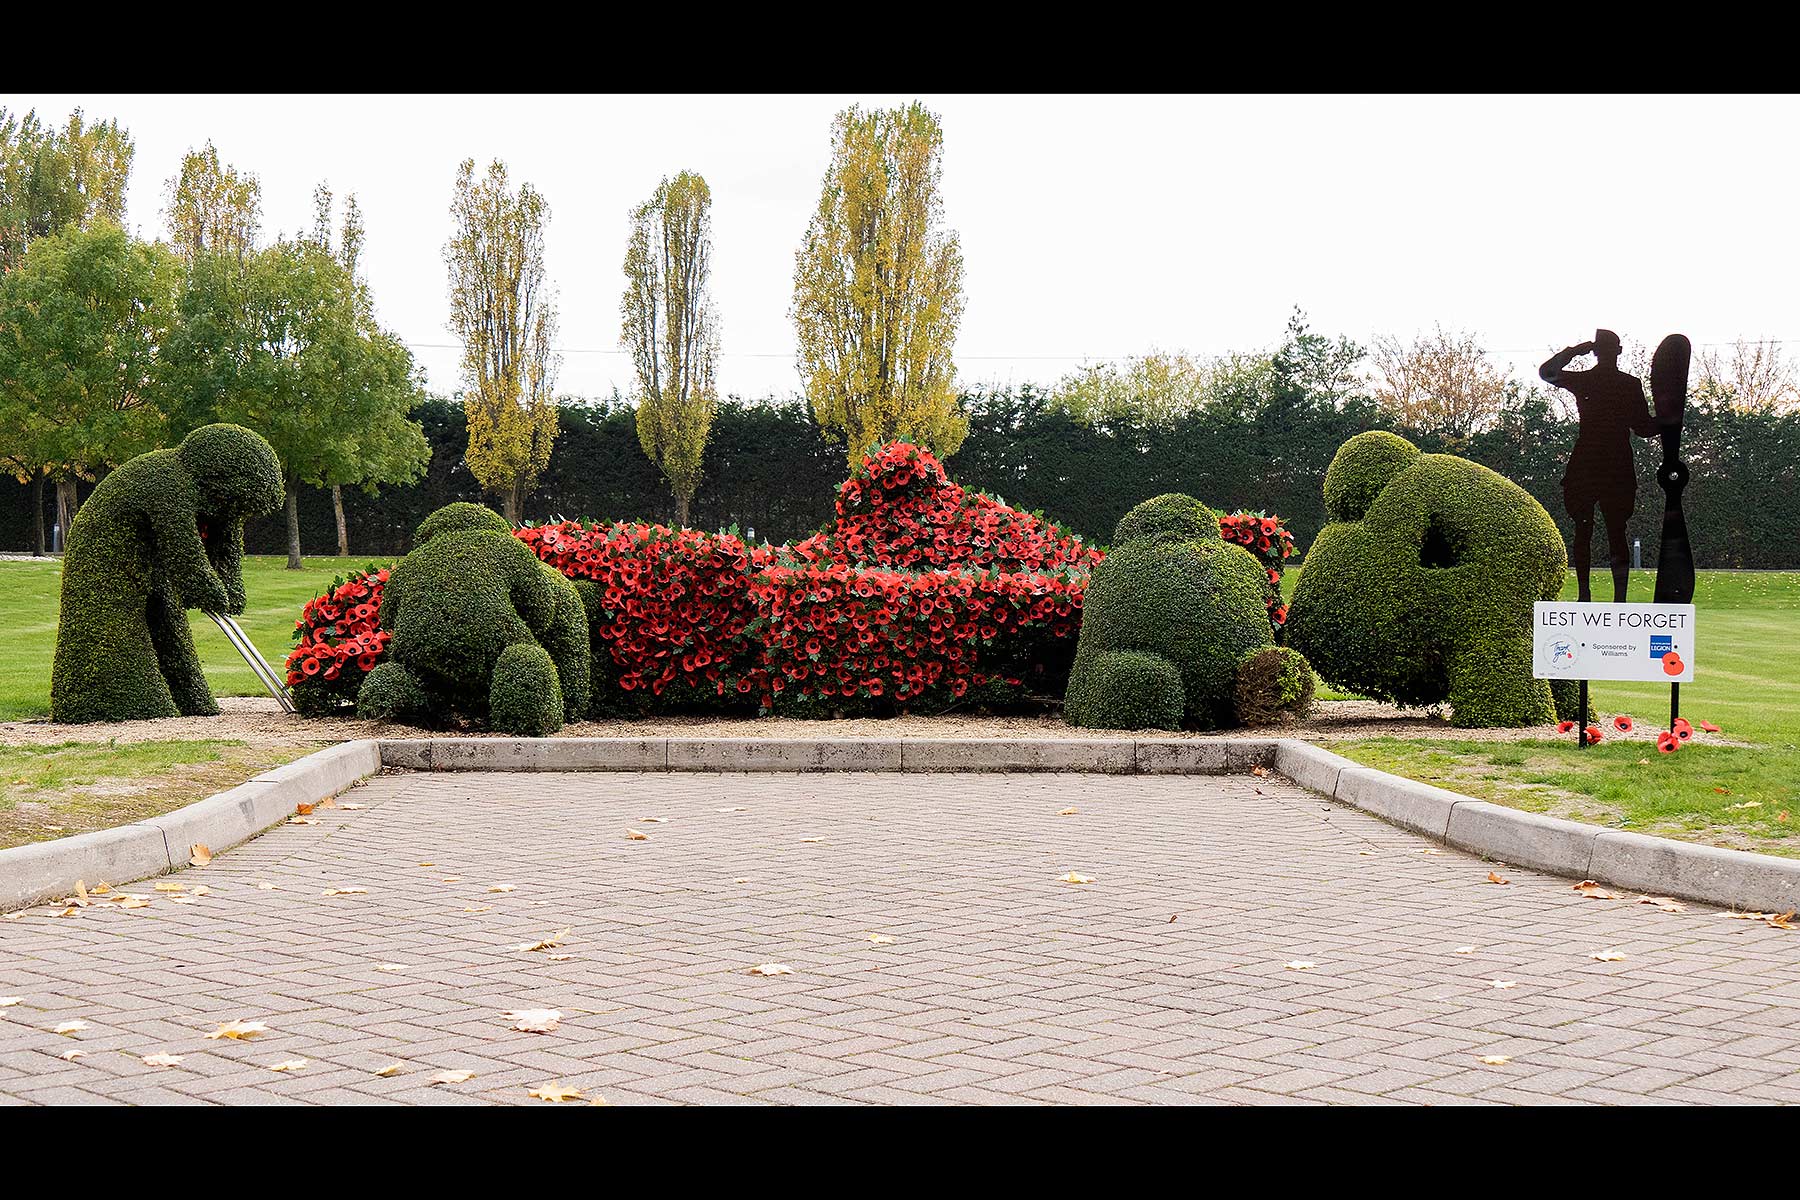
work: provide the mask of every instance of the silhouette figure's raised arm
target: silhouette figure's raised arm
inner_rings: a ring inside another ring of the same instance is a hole
[[[1575,358],[1592,351],[1594,347],[1593,342],[1585,342],[1574,346],[1564,348],[1540,366],[1540,376],[1545,382],[1557,386],[1563,386],[1563,379],[1567,365]]]

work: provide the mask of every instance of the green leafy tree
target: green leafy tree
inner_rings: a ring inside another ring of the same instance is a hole
[[[123,226],[126,188],[134,149],[132,139],[116,121],[88,124],[78,108],[60,130],[43,124],[32,110],[21,117],[0,106],[0,277],[18,267],[33,240],[73,227],[85,228],[100,220]],[[34,552],[41,556],[45,550],[43,499],[46,471],[26,466],[32,453],[16,425],[0,432],[0,466],[32,484]],[[72,504],[76,496],[71,489],[65,498]]]
[[[940,181],[943,134],[936,117],[916,102],[904,108],[869,112],[853,107],[839,114],[833,126],[833,160],[824,178],[820,199],[797,257],[792,311],[799,345],[799,367],[815,417],[831,439],[846,441],[852,467],[872,447],[897,438],[925,445],[944,458],[956,452],[969,426],[957,403],[952,352],[963,309],[961,252],[956,233],[943,227]]]
[[[718,348],[717,324],[708,289],[711,264],[711,192],[702,176],[684,171],[671,179],[664,178],[652,198],[632,212],[632,230],[624,264],[627,286],[622,302],[623,330],[621,342],[630,351],[638,380],[637,430],[643,450],[662,471],[677,501],[677,524],[688,526],[693,497],[701,478],[702,461],[717,410],[716,367]]]
[[[254,251],[261,220],[261,186],[258,177],[222,163],[215,147],[209,140],[201,150],[190,150],[184,157],[178,176],[167,183],[169,232],[172,242],[188,261],[207,253],[227,255],[243,261]]]
[[[34,239],[21,264],[0,278],[0,450],[21,481],[48,475],[55,480],[58,521],[66,535],[75,512],[76,482],[159,445],[165,420],[160,393],[160,354],[174,318],[181,264],[166,248],[135,241],[116,225],[102,221],[90,229],[73,228]]]
[[[179,401],[178,424],[184,429],[219,420],[251,428],[269,440],[281,462],[287,514],[289,568],[301,568],[297,493],[302,485],[323,486],[334,481],[417,478],[428,452],[420,432],[405,416],[423,398],[410,354],[402,344],[366,321],[353,278],[335,257],[306,240],[282,240],[242,261],[229,253],[203,253],[194,258],[181,302],[181,322],[167,353],[170,388]],[[411,441],[412,453],[403,455],[395,450],[396,441]]]
[[[469,437],[465,461],[485,490],[500,495],[507,520],[519,521],[525,498],[548,463],[559,425],[552,385],[559,363],[550,346],[556,331],[556,313],[545,266],[544,233],[549,214],[547,202],[528,182],[511,191],[504,162],[493,161],[479,181],[471,158],[459,167],[451,209],[455,229],[443,252],[449,272],[451,312],[449,328],[463,343],[462,368]]]
[[[354,194],[347,195],[335,251],[332,233],[333,197],[328,185],[322,182],[314,191],[314,221],[308,240],[322,252],[334,255],[349,276],[355,294],[359,325],[377,358],[398,369],[403,362],[413,400],[404,408],[392,405],[381,408],[372,424],[360,431],[359,454],[344,461],[355,477],[329,479],[339,556],[349,556],[349,530],[343,498],[344,486],[360,486],[367,494],[376,495],[382,485],[411,483],[423,476],[432,451],[417,422],[411,418],[411,409],[425,399],[424,381],[403,345],[376,324],[371,290],[357,272],[364,240],[362,218]]]

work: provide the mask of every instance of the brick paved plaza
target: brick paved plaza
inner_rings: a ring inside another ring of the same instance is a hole
[[[210,890],[190,904],[141,884],[147,907],[97,902],[67,918],[48,905],[1,924],[0,1023],[0,1099],[12,1102],[536,1103],[529,1090],[555,1080],[609,1102],[1800,1102],[1800,937],[1693,904],[1676,914],[1646,904],[1581,898],[1564,879],[1501,867],[1506,886],[1486,882],[1492,865],[1432,844],[1273,778],[1013,775],[398,774],[371,779],[305,825],[286,825],[172,881]],[[560,1009],[561,1025],[549,1034],[513,1031],[508,1010]],[[271,1031],[249,1042],[204,1037],[233,1018],[266,1022]],[[518,950],[569,928],[563,946]],[[431,1083],[444,1070],[474,1073],[462,1083]],[[764,962],[793,968],[769,977],[747,973]],[[159,1052],[182,1057],[175,1067],[143,1064]]]

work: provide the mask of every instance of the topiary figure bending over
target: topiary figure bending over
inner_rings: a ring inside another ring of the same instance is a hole
[[[1356,435],[1339,448],[1325,476],[1326,525],[1305,557],[1289,610],[1286,642],[1305,654],[1320,676],[1335,686],[1405,706],[1451,705],[1453,722],[1460,726],[1524,726],[1552,721],[1559,707],[1575,717],[1575,689],[1558,690],[1532,675],[1532,602],[1558,596],[1567,564],[1562,540],[1548,512],[1522,488],[1484,466],[1459,457],[1424,453],[1395,434],[1377,431]]]
[[[379,614],[381,627],[392,632],[387,659],[369,672],[357,694],[357,711],[362,718],[437,718],[453,713],[484,720],[495,731],[541,737],[584,715],[589,701],[591,659],[587,618],[575,586],[515,537],[505,519],[484,506],[457,502],[431,513],[417,529],[414,549],[390,570]]]
[[[52,677],[52,720],[75,723],[218,714],[195,650],[186,609],[241,614],[246,602],[242,573],[242,520],[274,511],[283,501],[281,470],[273,450],[261,436],[237,425],[213,424],[194,430],[176,447],[138,455],[103,478],[71,524],[63,564],[60,616]]]
[[[1065,702],[1065,717],[1073,725],[1100,728],[1217,728],[1239,723],[1235,700],[1241,662],[1274,645],[1264,598],[1267,572],[1248,551],[1222,541],[1218,516],[1192,497],[1170,493],[1144,502],[1122,517],[1105,560],[1094,567],[1082,608],[1082,622]],[[1284,704],[1279,697],[1266,705],[1272,717]]]

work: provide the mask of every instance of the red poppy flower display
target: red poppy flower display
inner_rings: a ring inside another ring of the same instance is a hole
[[[1705,720],[1701,720],[1698,727],[1705,732],[1714,733],[1722,732],[1720,727]]]
[[[1589,725],[1586,729],[1587,740],[1591,744],[1597,744],[1603,740],[1603,734],[1600,728],[1595,725]]]
[[[1658,734],[1656,745],[1659,752],[1665,754],[1676,752],[1681,747],[1681,740],[1670,732],[1664,731]]]
[[[1693,735],[1693,726],[1684,718],[1677,718],[1671,725],[1670,732],[1681,741],[1688,741]]]
[[[285,660],[286,677],[297,706],[304,712],[316,713],[354,702],[364,676],[381,660],[392,635],[378,627],[378,612],[389,569],[370,567],[334,581],[329,589],[306,603],[295,625],[295,645]]]
[[[1558,725],[1558,732],[1562,734],[1566,734],[1572,731],[1575,727],[1575,722],[1571,720],[1561,720]]]
[[[1103,556],[1054,524],[948,481],[936,457],[916,446],[895,442],[866,457],[839,490],[834,524],[792,547],[747,547],[738,536],[639,524],[602,526],[567,523],[518,529],[517,534],[544,560],[570,576],[602,584],[596,630],[611,653],[618,688],[648,694],[655,708],[666,692],[752,699],[765,708],[929,706],[975,695],[998,700],[1031,684],[1054,687],[1046,666],[1068,658],[1048,650],[1046,642],[1072,647],[1089,572]]]
[[[1287,619],[1287,609],[1282,597],[1280,583],[1285,562],[1295,554],[1294,540],[1281,517],[1260,512],[1241,511],[1220,517],[1221,535],[1226,541],[1241,545],[1257,557],[1267,573],[1265,601],[1273,629],[1279,634]]]
[[[1632,732],[1634,725],[1633,720],[1631,716],[1624,714],[1620,714],[1615,716],[1613,723],[1615,730],[1622,732]]]

